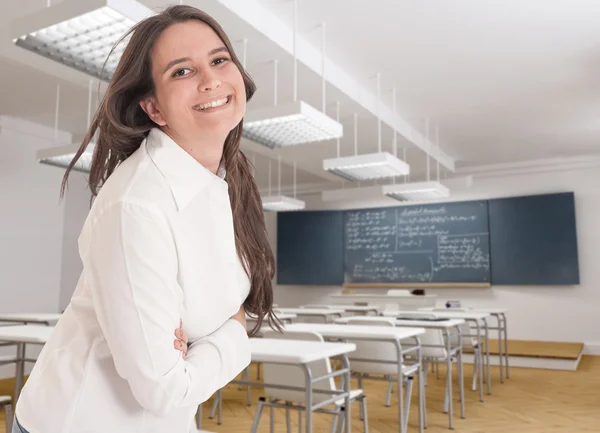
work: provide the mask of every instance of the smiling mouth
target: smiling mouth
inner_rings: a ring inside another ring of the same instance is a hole
[[[208,111],[216,108],[220,108],[229,104],[231,100],[232,96],[231,95],[227,96],[227,97],[216,100],[202,104],[199,104],[192,107],[194,110],[199,111]]]

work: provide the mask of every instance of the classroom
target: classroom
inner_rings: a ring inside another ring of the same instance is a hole
[[[572,433],[600,431],[600,216],[600,3],[588,0],[521,1],[349,0],[2,0],[0,59],[0,273],[0,433],[182,433],[351,432]]]

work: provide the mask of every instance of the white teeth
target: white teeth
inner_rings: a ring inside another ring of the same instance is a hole
[[[210,108],[218,107],[226,104],[228,100],[228,98],[223,98],[223,99],[212,101],[208,103],[195,106],[194,108],[196,109],[203,110]]]

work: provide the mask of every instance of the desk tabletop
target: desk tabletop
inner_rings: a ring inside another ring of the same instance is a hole
[[[474,320],[478,320],[487,319],[491,317],[490,313],[470,311],[443,311],[423,309],[417,310],[402,310],[394,312],[394,316],[398,317],[402,315],[402,314],[413,315],[421,313],[428,315],[434,315],[435,317],[453,319],[451,318],[459,319]]]
[[[290,364],[306,364],[317,360],[344,354],[352,352],[356,350],[356,345],[351,343],[336,343],[309,341],[278,339],[258,338],[250,338],[251,354],[252,362],[276,362]]]
[[[320,334],[325,337],[346,338],[365,338],[399,340],[420,335],[425,333],[425,329],[418,327],[404,328],[400,328],[388,326],[354,325],[307,323],[287,324],[284,329],[289,331],[310,332],[315,332]]]
[[[358,317],[336,319],[333,323],[340,324],[346,324],[350,321],[367,321],[371,320],[386,322],[393,320],[397,327],[412,328],[416,327],[440,329],[455,327],[465,323],[465,319],[450,319],[442,321],[412,320],[407,320],[395,319],[392,317],[380,317],[356,316]]]
[[[28,322],[35,323],[55,322],[59,320],[62,315],[61,313],[0,313],[0,322]]]
[[[284,313],[300,315],[308,316],[312,315],[316,315],[321,316],[325,315],[342,314],[346,312],[342,309],[308,308],[278,308],[277,311]]]
[[[287,320],[294,319],[298,316],[296,314],[284,313],[275,313],[275,316],[281,320]],[[250,315],[246,314],[246,320],[249,321],[255,321],[258,319],[257,318],[249,316]],[[266,320],[267,316],[265,315],[264,319]]]
[[[337,309],[341,309],[346,311],[363,312],[378,310],[382,309],[382,307],[378,305],[362,305],[340,304],[331,304],[328,308]]]
[[[47,342],[54,328],[53,326],[31,325],[22,325],[18,326],[6,326],[0,327],[0,341],[6,341],[18,343],[30,343],[43,344]]]

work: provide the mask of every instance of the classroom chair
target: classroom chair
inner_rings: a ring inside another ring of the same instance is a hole
[[[284,408],[286,412],[287,433],[291,433],[291,425],[290,410],[297,410],[299,414],[299,423],[302,424],[302,414],[305,409],[305,392],[272,388],[264,388],[265,397],[260,397],[251,432],[253,433],[257,431],[262,411],[265,406],[270,407],[271,423],[271,431],[274,431],[274,424],[275,408]],[[293,365],[264,364],[263,369],[264,382],[302,388],[305,388],[305,376],[301,369]],[[304,332],[288,331],[282,333],[269,330],[264,333],[264,338],[317,341],[324,342],[323,336],[314,332]],[[332,404],[334,409],[318,409],[313,412],[333,414],[330,432],[334,432],[337,424],[337,432],[342,432],[345,424],[344,407],[345,399],[341,398]],[[363,425],[364,432],[368,433],[368,421],[366,396],[362,389],[351,390],[350,402],[359,401],[361,418]],[[309,364],[313,377],[319,377],[332,373],[330,358],[324,358]],[[330,377],[314,383],[315,388],[337,390],[334,379]],[[331,398],[335,395],[320,393],[314,393],[312,397],[313,405]]]

